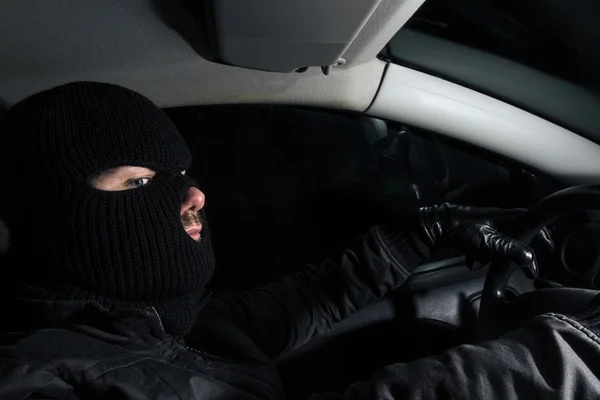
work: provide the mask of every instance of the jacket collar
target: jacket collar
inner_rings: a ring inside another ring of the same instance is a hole
[[[88,327],[98,328],[104,331],[111,331],[115,333],[124,333],[132,328],[140,333],[149,334],[155,337],[161,337],[165,335],[160,318],[153,308],[137,308],[125,309],[111,312],[93,300],[47,300],[31,299],[19,297],[11,301],[5,312],[9,314],[4,319],[6,323],[2,329],[3,333],[12,333],[44,329],[70,329],[79,330]]]

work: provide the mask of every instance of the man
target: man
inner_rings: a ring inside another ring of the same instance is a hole
[[[9,172],[1,205],[12,236],[4,271],[15,272],[5,293],[3,327],[0,339],[0,399],[50,398],[281,399],[285,396],[273,359],[328,331],[338,322],[399,286],[435,247],[448,244],[474,258],[508,257],[525,268],[536,268],[531,249],[493,229],[504,225],[522,211],[462,207],[446,204],[422,209],[402,227],[376,226],[341,253],[257,290],[212,295],[204,290],[215,268],[210,235],[204,211],[204,195],[193,179],[185,174],[191,163],[189,150],[169,118],[150,101],[137,93],[115,85],[78,81],[35,94],[9,109],[3,124],[3,171]],[[356,383],[346,395],[350,398],[392,398],[396,393],[404,395],[424,377],[422,367],[406,365],[384,370],[370,382]]]

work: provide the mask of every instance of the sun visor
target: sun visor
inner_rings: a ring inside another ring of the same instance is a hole
[[[206,16],[210,18],[209,28],[215,61],[235,66],[275,72],[292,72],[315,66],[323,67],[326,72],[329,66],[344,64],[340,58],[372,14],[381,0],[304,0],[300,1],[282,0],[215,0],[207,3]]]

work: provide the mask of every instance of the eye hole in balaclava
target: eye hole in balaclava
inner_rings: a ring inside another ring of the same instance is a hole
[[[22,200],[19,224],[13,241],[14,250],[27,257],[32,268],[27,274],[29,287],[37,287],[38,297],[68,299],[93,299],[111,310],[126,307],[153,307],[157,309],[167,331],[173,334],[183,334],[190,330],[196,317],[203,288],[211,278],[215,266],[207,225],[203,226],[201,242],[194,241],[182,228],[181,205],[189,188],[198,187],[193,178],[178,173],[191,165],[191,156],[186,144],[174,125],[162,110],[140,94],[116,85],[91,82],[74,82],[35,95],[16,106],[14,116],[7,112],[9,135],[19,135],[23,146],[19,159],[28,163],[28,180],[14,187]],[[113,191],[98,190],[89,184],[90,178],[100,171],[124,165],[143,166],[158,171],[169,171],[168,177],[133,190]],[[39,209],[39,199],[44,199],[43,212],[33,213],[22,211]],[[51,235],[40,235],[32,226],[51,231]]]
[[[121,165],[113,167],[107,168],[91,174],[88,178],[88,186],[103,191],[119,191],[137,189],[152,184],[156,184],[162,182],[179,175],[185,175],[186,171],[170,170],[165,171],[155,168],[161,168],[161,166],[153,165],[149,166],[135,165]]]

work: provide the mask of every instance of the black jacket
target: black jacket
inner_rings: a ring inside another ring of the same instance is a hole
[[[13,318],[9,318],[0,338],[0,399],[45,398],[67,399],[71,398],[184,399],[280,399],[284,396],[277,370],[272,360],[328,330],[337,322],[380,298],[403,282],[426,255],[411,235],[392,233],[380,227],[375,227],[346,250],[316,265],[308,265],[301,272],[280,278],[274,283],[259,289],[245,292],[216,294],[206,301],[193,332],[183,340],[165,333],[154,309],[135,309],[109,313],[97,304],[87,301],[49,301],[20,298],[11,304]]]
[[[48,398],[57,399],[101,398],[114,399],[283,399],[284,395],[277,370],[272,360],[330,329],[337,322],[378,299],[402,283],[425,256],[408,234],[392,234],[380,227],[376,227],[338,256],[307,267],[297,274],[283,277],[271,285],[252,291],[214,295],[207,300],[194,330],[185,340],[166,334],[155,311],[151,309],[122,310],[111,314],[93,302],[51,301],[18,298],[11,305],[13,311],[28,318],[11,319],[0,337],[0,399]],[[554,398],[567,399],[598,398],[600,394],[600,340],[585,324],[594,327],[595,318],[578,320],[560,315],[545,315],[534,320],[526,327],[503,338],[476,346],[467,345],[408,364],[392,365],[375,374],[371,381],[353,384],[345,394],[315,394],[314,399],[337,398],[365,399],[370,398],[426,399],[439,398]]]

